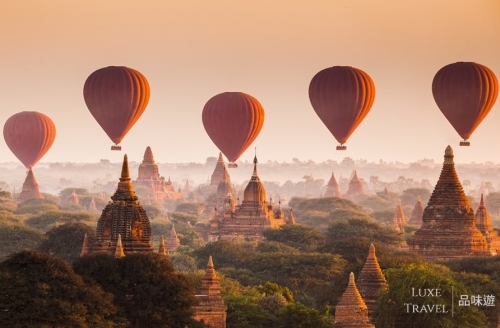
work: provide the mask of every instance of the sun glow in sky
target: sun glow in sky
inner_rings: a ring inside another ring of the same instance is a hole
[[[294,157],[304,160],[324,161],[328,159],[341,161],[343,157],[406,162],[429,157],[441,162],[444,150],[449,143],[454,149],[457,162],[500,162],[500,99],[471,138],[471,147],[458,147],[460,138],[438,109],[433,99],[431,88],[433,76],[442,66],[459,61],[473,61],[487,66],[500,78],[500,2],[496,0],[451,0],[267,1],[140,1],[118,0],[96,1],[28,0],[8,1],[0,1],[0,66],[0,123],[19,111],[39,111],[51,117],[57,128],[56,141],[41,162],[94,162],[104,158],[117,163],[126,152],[131,160],[140,161],[146,147],[150,145],[158,162],[204,162],[208,156],[217,156],[218,151],[204,130],[201,114],[204,105],[213,95],[228,91],[241,91],[258,98],[267,113],[264,126],[258,138],[240,159],[251,160],[256,145],[260,160],[290,161]],[[146,111],[122,142],[123,152],[111,152],[112,143],[88,111],[83,100],[83,84],[93,71],[106,66],[127,66],[144,73],[151,87],[151,98]],[[319,70],[336,65],[351,66],[361,69],[370,75],[376,86],[375,102],[369,114],[350,138],[345,152],[335,151],[336,141],[314,112],[308,98],[308,83]],[[17,161],[4,142],[0,142],[1,161]]]

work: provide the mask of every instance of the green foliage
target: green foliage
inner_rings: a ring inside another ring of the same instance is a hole
[[[484,274],[488,275],[491,280],[500,285],[500,256],[493,256],[495,257],[472,258],[468,258],[457,260],[452,260],[441,263],[443,264],[452,270],[456,272],[462,272]]]
[[[227,307],[227,328],[261,328],[268,327],[272,316],[257,303],[259,298],[250,296],[236,296],[228,295],[224,297],[225,304]]]
[[[358,204],[363,206],[364,207],[372,209],[375,211],[385,210],[393,205],[390,201],[385,199],[378,196],[369,196],[363,200],[358,203]]]
[[[78,258],[81,252],[85,233],[88,237],[88,243],[91,248],[95,240],[95,229],[81,222],[70,222],[53,228],[45,233],[45,238],[38,248],[39,251],[62,259],[70,263],[77,258]]]
[[[294,212],[297,211],[305,211],[309,210],[318,211],[329,213],[335,209],[342,209],[361,210],[362,208],[358,205],[349,200],[335,197],[329,198],[315,198],[311,199],[294,197],[289,201],[289,207],[293,208]]]
[[[265,285],[260,285],[255,288],[261,293],[267,296],[275,295],[278,294],[284,297],[284,298],[288,303],[292,303],[294,301],[292,292],[289,288],[285,287],[282,287],[275,283],[269,282],[269,281],[264,284]]]
[[[203,203],[193,202],[186,202],[180,204],[175,207],[175,212],[187,213],[188,214],[196,216],[202,212],[204,208],[204,204]]]
[[[487,208],[490,213],[498,216],[500,213],[500,192],[492,192],[487,195],[484,199],[486,208]]]
[[[21,225],[4,224],[0,224],[0,261],[5,259],[9,255],[13,253],[21,251],[25,249],[32,249],[37,248],[43,239],[43,234],[41,231],[37,230]]]
[[[169,255],[170,260],[176,271],[185,273],[188,272],[193,272],[197,270],[197,267],[196,262],[194,258],[188,255],[176,252],[174,253]]]
[[[255,286],[261,284],[266,282],[258,276],[260,275],[248,269],[237,269],[230,267],[226,268],[222,268],[217,271],[222,273],[229,278],[233,279],[246,286]]]
[[[57,211],[52,211],[50,212],[44,213],[30,218],[25,220],[25,224],[29,226],[43,231],[47,231],[54,227],[65,223],[76,222],[81,222],[88,223],[95,222],[95,219],[93,215],[86,212],[79,212]]]
[[[220,268],[225,267],[238,267],[242,262],[246,262],[252,257],[252,253],[240,245],[231,243],[224,241],[216,241],[218,242],[208,243],[203,247],[196,250],[194,254],[197,259],[198,267],[205,267],[209,257],[212,256],[214,264],[215,265]]]
[[[263,253],[299,253],[299,250],[293,247],[289,246],[286,245],[280,242],[270,241],[262,241],[258,243],[256,250],[257,251]]]
[[[177,223],[181,222],[187,224],[189,221],[192,225],[196,224],[197,221],[198,223],[199,218],[196,216],[185,213],[179,212],[169,212],[169,216],[172,221],[177,224]]]
[[[437,327],[450,328],[459,327],[467,328],[486,327],[486,316],[474,306],[468,307],[454,306],[454,315],[434,313],[413,313],[411,304],[416,304],[420,308],[424,305],[440,305],[445,307],[445,311],[451,311],[452,303],[452,289],[454,300],[458,300],[461,295],[472,295],[470,291],[461,283],[452,278],[450,270],[442,266],[427,264],[411,264],[398,268],[388,269],[384,271],[389,288],[381,291],[378,300],[377,316],[378,314],[377,327],[411,328],[428,327]],[[435,289],[440,289],[442,297],[412,297],[412,287],[416,290]]]
[[[55,195],[47,193],[41,193],[45,200],[47,200],[56,204],[60,204],[60,200],[61,201],[59,197]]]
[[[279,327],[310,328],[310,327],[321,328],[328,328],[332,327],[334,322],[333,318],[326,315],[321,315],[318,310],[311,308],[307,307],[299,302],[295,302],[287,305],[279,310],[277,316],[276,326]]]
[[[386,228],[371,218],[366,219],[364,218],[349,218],[351,219],[336,221],[331,223],[328,229],[327,238],[327,243],[332,244],[336,244],[344,239],[351,238],[366,238],[375,243],[379,243],[389,245],[398,245],[401,240],[401,238],[395,230]]]
[[[42,199],[28,199],[18,204],[15,214],[29,214],[34,215],[46,212],[53,211],[58,211],[59,209],[58,205],[50,200]]]
[[[392,223],[394,215],[394,209],[389,209],[385,210],[375,211],[370,214],[370,218],[371,217],[381,223],[390,224]]]
[[[59,197],[62,202],[67,202],[71,196],[73,192],[74,191],[78,197],[83,196],[87,196],[89,193],[87,189],[83,188],[66,188],[62,190],[61,190],[59,194]]]
[[[202,327],[203,325],[196,322],[192,319],[192,306],[196,303],[193,286],[189,279],[184,275],[176,272],[168,258],[161,257],[156,254],[128,254],[125,258],[118,259],[106,254],[92,254],[76,260],[73,264],[74,270],[86,279],[98,282],[104,290],[111,293],[115,296],[114,301],[119,311],[130,323],[130,327],[189,327]]]
[[[197,249],[205,245],[205,241],[201,238],[197,232],[191,229],[186,229],[184,230],[179,230],[178,233],[178,237],[180,241],[181,245],[185,245],[190,247],[193,249]]]
[[[331,220],[337,221],[342,220],[349,220],[353,219],[358,220],[363,220],[372,221],[369,215],[365,212],[360,210],[340,209],[336,209],[332,211],[331,211],[329,216]]]
[[[420,197],[423,205],[425,207],[431,195],[431,191],[425,188],[411,188],[404,190],[402,195],[401,196],[401,202],[403,206],[407,205],[414,206],[417,201],[418,197]]]
[[[288,304],[287,300],[280,294],[274,294],[272,295],[268,295],[263,297],[258,300],[258,305],[273,316],[276,316],[279,310]]]
[[[84,283],[83,279],[74,273],[70,266],[65,262],[59,259],[51,258],[46,255],[31,251],[23,251],[12,256],[0,264],[0,326],[7,327],[116,327],[110,319],[117,312],[112,301],[112,295],[104,292],[99,286],[91,283]]]
[[[19,218],[15,216],[13,212],[5,209],[0,209],[0,224],[16,224],[20,223],[20,219]]]
[[[305,252],[311,252],[316,250],[324,244],[325,236],[313,228],[303,225],[283,225],[278,229],[269,229],[262,231],[263,236],[269,241],[279,242]]]
[[[160,207],[152,205],[148,205],[142,204],[143,207],[146,212],[147,215],[150,220],[157,218],[160,218],[163,212],[163,211]]]
[[[83,205],[79,204],[77,204],[66,202],[62,202],[64,203],[59,204],[59,209],[62,211],[75,212],[79,212],[84,211],[84,209]]]

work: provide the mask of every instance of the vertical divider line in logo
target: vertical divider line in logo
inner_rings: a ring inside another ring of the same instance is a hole
[[[454,315],[454,286],[452,286],[452,302],[451,307],[452,319]]]

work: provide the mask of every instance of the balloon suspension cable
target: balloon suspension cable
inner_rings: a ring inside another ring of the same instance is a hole
[[[464,139],[464,140],[460,142],[460,146],[470,146],[470,142]]]
[[[114,150],[121,151],[121,146],[117,144],[111,146],[111,150]]]
[[[341,144],[337,146],[336,149],[337,150],[345,150],[347,149],[346,145],[342,144]]]

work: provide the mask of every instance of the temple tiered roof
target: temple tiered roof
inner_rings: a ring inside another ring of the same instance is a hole
[[[409,242],[410,249],[430,260],[435,260],[482,256],[489,255],[487,242],[475,224],[474,212],[463,190],[455,169],[453,151],[449,145],[445,152],[443,167],[438,181],[427,205],[424,210],[422,226]]]
[[[404,225],[406,224],[406,220],[404,212],[402,208],[401,200],[398,200],[398,203],[394,214],[397,218],[399,222],[400,221],[402,225]]]
[[[19,202],[22,202],[28,199],[38,198],[39,199],[44,198],[42,194],[40,193],[38,184],[36,180],[31,167],[30,168],[24,181],[21,193],[18,195],[16,200]]]
[[[361,295],[356,286],[354,279],[354,274],[351,272],[348,285],[345,291],[335,309],[335,322],[332,328],[375,328],[375,326],[370,322],[368,314],[368,309]]]
[[[375,251],[375,246],[371,243],[367,258],[360,274],[357,280],[357,284],[359,291],[363,298],[368,309],[368,313],[371,321],[374,322],[374,315],[376,307],[376,294],[380,288],[387,286],[387,283],[378,262]]]
[[[326,191],[323,196],[326,197],[337,197],[341,198],[342,196],[340,189],[340,187],[335,177],[333,171],[330,179],[327,185],[327,187]]]

